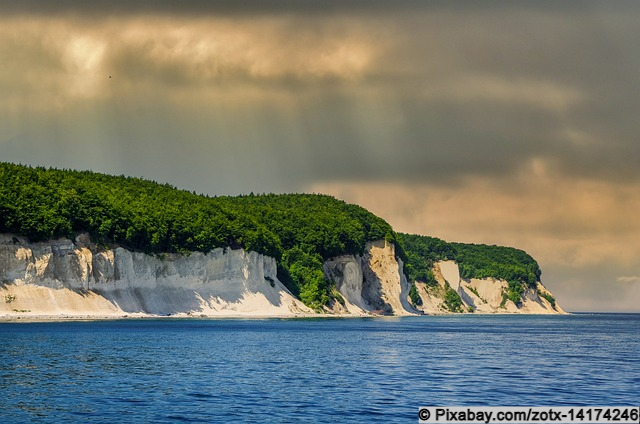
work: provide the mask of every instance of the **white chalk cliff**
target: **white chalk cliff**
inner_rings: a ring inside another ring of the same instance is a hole
[[[110,249],[98,248],[83,234],[75,240],[61,239],[38,243],[30,243],[22,237],[0,234],[0,316],[100,316],[107,317],[147,315],[208,316],[301,316],[315,314],[291,294],[278,279],[276,259],[240,249],[216,249],[208,253],[150,255],[118,247]],[[343,255],[324,262],[325,278],[334,282],[342,298],[327,312],[354,315],[386,314],[391,315],[411,315],[425,313],[447,313],[442,304],[442,292],[416,282],[423,304],[416,309],[409,301],[410,284],[404,274],[402,261],[396,257],[393,244],[379,241],[367,243],[363,255]],[[551,304],[531,289],[525,294],[523,304],[518,307],[509,301],[501,307],[504,282],[491,280],[462,280],[454,262],[439,262],[435,267],[437,280],[442,287],[447,284],[457,291],[466,306],[480,313],[508,312],[521,313],[563,313],[560,308]],[[547,291],[540,283],[537,291]]]
[[[86,236],[80,236],[75,243],[66,239],[31,244],[22,238],[0,234],[0,315],[63,315],[116,316],[141,314],[162,315],[195,314],[209,316],[276,316],[304,314],[312,312],[292,295],[278,279],[275,259],[256,253],[242,250],[216,249],[206,254],[195,252],[187,256],[176,254],[153,256],[120,248],[101,250],[92,245]]]
[[[402,271],[403,269],[402,261],[396,258],[394,245],[383,241],[367,242],[364,255],[345,255],[337,257],[325,262],[324,267],[325,278],[335,283],[336,288],[343,297],[346,309],[353,314],[372,313],[381,314],[404,315],[418,314],[417,310],[412,307],[408,300],[410,285]]]
[[[536,290],[530,288],[526,290],[522,297],[522,301],[518,306],[510,300],[504,300],[503,294],[508,286],[507,281],[489,278],[485,279],[461,279],[458,265],[453,261],[442,261],[435,263],[433,271],[438,285],[434,287],[416,281],[417,290],[423,304],[417,308],[424,313],[446,313],[450,312],[442,302],[447,285],[460,296],[465,312],[484,313],[512,313],[535,314],[564,314],[565,312],[556,302],[552,303],[540,294],[552,295],[542,283],[538,282]]]

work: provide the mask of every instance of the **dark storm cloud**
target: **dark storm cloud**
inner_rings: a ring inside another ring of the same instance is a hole
[[[578,13],[582,11],[594,9],[616,9],[637,8],[637,1],[604,2],[597,0],[574,2],[561,2],[553,0],[524,1],[510,0],[465,0],[453,1],[447,0],[296,0],[178,0],[111,0],[107,1],[59,0],[54,2],[46,0],[24,0],[14,1],[10,0],[0,3],[0,11],[4,14],[54,14],[81,13],[90,15],[111,14],[147,14],[151,13],[195,15],[210,14],[255,14],[290,13],[392,13],[400,11],[451,11],[465,13],[479,11],[496,10],[505,11],[512,10],[529,11],[542,10],[569,13]]]
[[[421,1],[415,0],[406,0],[393,2],[381,0],[351,1],[329,0],[272,0],[268,1],[256,0],[239,1],[235,0],[219,0],[215,1],[203,0],[147,0],[129,1],[125,0],[101,1],[64,0],[53,2],[42,0],[24,0],[15,2],[3,3],[0,7],[0,11],[7,13],[52,14],[81,13],[89,15],[112,14],[158,14],[185,15],[189,16],[207,14],[259,15],[279,13],[355,12],[373,12],[403,9],[419,8]],[[441,3],[436,1],[434,5]]]
[[[342,180],[450,181],[469,175],[509,175],[540,159],[563,175],[574,177],[594,176],[614,180],[640,180],[637,112],[640,108],[640,59],[634,41],[640,38],[637,2],[577,2],[273,1],[220,2],[202,1],[95,2],[73,1],[49,2],[24,1],[0,5],[5,35],[0,52],[6,65],[0,72],[5,108],[14,113],[24,107],[33,112],[57,104],[56,119],[50,116],[34,123],[56,123],[62,144],[73,144],[73,115],[78,99],[92,100],[78,110],[96,107],[93,120],[112,121],[123,130],[119,138],[143,145],[146,134],[159,145],[169,145],[179,136],[191,149],[210,149],[212,157],[241,156],[249,170],[261,164],[288,191],[319,180]],[[244,166],[225,161],[214,168],[226,175]],[[123,124],[133,105],[148,118]],[[92,138],[87,125],[86,142],[98,146],[99,134]],[[112,144],[128,150],[132,142],[113,140]],[[288,179],[274,175],[286,162]],[[329,17],[315,11],[340,12]],[[83,21],[83,14],[93,16],[90,23]],[[175,161],[173,154],[157,160]],[[171,131],[155,131],[170,124]],[[106,74],[116,77],[107,83]]]

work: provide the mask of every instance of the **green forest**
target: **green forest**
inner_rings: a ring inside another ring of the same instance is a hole
[[[275,195],[271,194],[230,197],[211,197],[197,194],[139,178],[112,176],[86,171],[61,170],[0,163],[0,232],[24,235],[32,241],[39,241],[60,237],[72,237],[84,231],[99,245],[109,246],[114,244],[145,253],[208,251],[217,248],[242,248],[274,257],[279,261],[278,278],[307,305],[318,308],[330,301],[332,290],[324,279],[322,265],[325,259],[342,254],[363,252],[367,241],[385,239],[395,243],[395,233],[388,223],[364,209],[328,196],[305,194]]]
[[[450,243],[437,238],[427,236],[398,233],[397,237],[405,252],[405,271],[410,281],[421,281],[432,285],[436,283],[432,270],[434,262],[442,260],[453,260],[458,263],[461,277],[466,279],[475,278],[492,278],[506,280],[508,284],[508,289],[504,296],[517,304],[521,302],[521,297],[527,287],[536,289],[541,273],[538,263],[524,251],[515,248],[490,245],[455,243]]]
[[[33,242],[62,237],[74,238],[78,233],[88,233],[95,243],[106,248],[116,245],[151,254],[170,252],[188,253],[194,251],[207,252],[215,248],[246,249],[274,257],[278,263],[278,278],[308,306],[318,309],[330,302],[335,292],[323,275],[323,261],[344,254],[362,254],[368,241],[384,239],[395,244],[397,253],[405,263],[404,271],[410,281],[435,282],[431,269],[434,261],[451,259],[458,261],[463,278],[493,277],[508,280],[510,287],[508,298],[519,299],[526,286],[534,287],[540,276],[539,264],[523,251],[505,247],[452,243],[431,237],[395,233],[387,222],[361,207],[325,195],[307,194],[271,194],[212,197],[178,189],[170,185],[132,177],[107,175],[88,171],[61,170],[41,167],[31,167],[0,162],[0,233],[12,233],[25,236]]]

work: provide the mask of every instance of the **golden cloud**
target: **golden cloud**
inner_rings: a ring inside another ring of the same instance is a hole
[[[628,284],[640,284],[640,276],[619,276],[617,279],[618,282]]]
[[[466,75],[462,74],[453,78],[449,77],[426,88],[423,93],[426,97],[434,99],[461,102],[474,102],[497,103],[512,105],[529,105],[558,113],[567,111],[586,100],[586,95],[581,89],[547,81],[530,78],[509,79],[492,75]]]
[[[545,264],[577,267],[608,263],[616,263],[626,267],[637,264],[640,256],[640,240],[636,237],[640,230],[640,220],[637,215],[640,205],[640,198],[634,194],[640,189],[636,184],[618,185],[596,181],[536,176],[528,170],[508,182],[490,177],[475,176],[449,184],[418,184],[355,182],[318,183],[308,188],[312,191],[331,194],[343,199],[363,205],[387,219],[399,231],[419,233],[441,237],[451,241],[459,241],[509,245],[524,248]]]
[[[361,31],[350,30],[345,22],[337,21],[320,29],[310,24],[310,29],[292,37],[288,30],[294,24],[288,18],[236,19],[223,18],[181,19],[160,17],[108,19],[88,22],[69,19],[39,17],[2,20],[0,33],[0,62],[9,64],[0,75],[0,84],[11,88],[13,100],[31,104],[36,97],[46,101],[107,96],[112,93],[111,85],[122,84],[168,89],[173,86],[190,85],[201,89],[208,84],[258,81],[262,83],[276,80],[317,81],[326,79],[354,81],[365,75],[376,54],[375,48]],[[296,20],[296,27],[304,27]]]

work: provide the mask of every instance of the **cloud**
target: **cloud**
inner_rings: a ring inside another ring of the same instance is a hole
[[[293,13],[312,14],[325,13],[334,14],[355,13],[359,14],[366,13],[384,14],[401,11],[417,12],[430,11],[465,12],[492,11],[509,11],[528,12],[539,11],[571,13],[575,14],[594,9],[605,10],[617,9],[621,10],[637,9],[637,3],[630,1],[608,2],[604,3],[596,0],[590,0],[577,3],[542,0],[531,2],[519,2],[500,0],[488,0],[481,3],[474,0],[461,0],[454,3],[446,0],[434,0],[427,3],[421,0],[398,0],[391,3],[385,0],[326,0],[320,1],[272,0],[267,3],[260,0],[245,0],[241,2],[230,0],[184,0],[177,2],[170,0],[139,0],[135,2],[124,0],[114,0],[88,3],[82,0],[59,0],[54,5],[45,0],[22,0],[18,2],[3,2],[0,6],[0,12],[9,15],[33,14],[44,15],[60,15],[79,14],[91,16],[144,14],[166,14],[176,16],[194,16],[227,14],[236,15],[255,15]]]
[[[640,284],[640,276],[619,276],[617,279],[618,282],[626,284]]]
[[[287,37],[287,29],[291,23],[288,19],[251,20],[245,21],[212,18],[200,21],[179,22],[174,19],[155,19],[145,24],[135,21],[126,25],[121,37],[115,39],[114,65],[123,71],[123,76],[140,76],[140,70],[152,71],[146,75],[153,77],[153,72],[174,76],[174,81],[168,79],[160,80],[170,83],[176,81],[196,85],[218,82],[230,83],[251,81],[268,83],[272,80],[289,79],[295,80],[356,79],[369,67],[374,49],[366,40],[360,39],[356,31],[345,31],[345,23],[332,23],[318,39],[311,39],[310,34],[303,32],[296,38]]]
[[[551,82],[539,81],[535,79],[523,79],[512,81],[493,76],[471,75],[459,77],[447,82],[429,87],[423,92],[426,98],[451,102],[468,103],[495,103],[513,106],[523,105],[527,106],[538,107],[546,111],[553,111],[557,113],[568,111],[585,100],[585,92],[568,86]]]
[[[389,220],[399,231],[429,234],[454,241],[478,242],[517,245],[528,250],[538,258],[548,264],[577,267],[610,262],[628,266],[635,265],[640,257],[640,241],[636,238],[640,230],[640,222],[635,213],[640,207],[640,201],[634,194],[639,188],[634,185],[612,187],[608,184],[584,180],[557,180],[550,175],[531,178],[529,172],[524,172],[507,183],[496,177],[474,178],[458,181],[457,185],[415,184],[402,186],[394,183],[342,182],[315,184],[309,187],[310,191],[327,193],[361,204]]]
[[[208,136],[222,136],[252,153],[244,126],[233,124],[238,115],[251,118],[264,143],[278,150],[293,150],[302,164],[298,169],[291,160],[290,183],[284,190],[291,190],[316,180],[345,179],[447,182],[476,175],[500,175],[506,179],[537,157],[557,167],[560,176],[597,178],[618,181],[640,180],[640,173],[633,158],[640,155],[640,145],[635,140],[640,126],[629,111],[640,108],[640,96],[626,88],[638,83],[635,47],[625,42],[639,31],[615,8],[596,13],[598,33],[586,9],[577,14],[547,5],[524,15],[515,8],[423,6],[411,1],[394,11],[366,7],[353,1],[343,15],[307,14],[294,7],[290,13],[267,13],[254,4],[254,13],[232,14],[196,1],[179,7],[195,13],[168,14],[161,3],[156,11],[146,2],[127,15],[124,2],[113,5],[113,14],[93,15],[77,2],[66,2],[66,8],[80,12],[64,14],[28,13],[28,8],[2,17],[0,60],[8,64],[0,74],[3,98],[0,108],[9,126],[19,126],[25,115],[39,113],[38,122],[54,121],[66,131],[71,111],[88,109],[103,120],[132,115],[130,109],[155,112],[157,121],[186,125],[184,139],[201,140]],[[150,131],[143,119],[138,126],[127,124],[123,139]],[[272,167],[281,166],[276,153],[273,158],[255,157],[249,161],[269,159]],[[617,55],[612,55],[611,42],[620,48]]]
[[[10,65],[0,77],[3,84],[17,96],[35,93],[59,97],[72,96],[104,96],[110,93],[112,85],[146,88],[171,94],[180,89],[193,96],[189,89],[218,88],[222,85],[283,83],[309,80],[310,82],[356,80],[366,73],[376,52],[366,35],[352,29],[347,30],[348,22],[333,22],[320,29],[310,22],[307,30],[294,39],[288,36],[291,20],[278,18],[261,20],[250,19],[243,21],[219,18],[181,20],[173,18],[126,18],[116,21],[106,20],[90,25],[76,20],[34,18],[3,21],[0,37],[5,48],[0,51],[0,57]],[[106,81],[112,73],[116,80]]]

